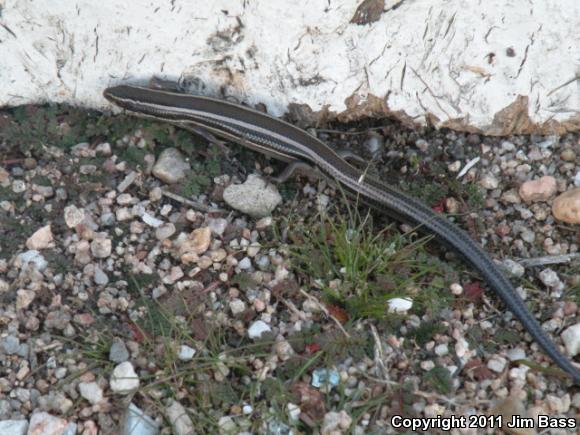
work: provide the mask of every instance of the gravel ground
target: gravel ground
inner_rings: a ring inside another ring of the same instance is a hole
[[[58,113],[49,123],[26,124],[55,114],[28,109],[24,118],[13,112],[3,113],[0,126],[0,434],[311,433],[402,433],[393,417],[438,418],[432,421],[466,418],[452,434],[494,433],[498,418],[551,416],[550,424],[573,424],[580,411],[580,393],[544,355],[485,285],[451,253],[431,243],[419,256],[439,268],[403,290],[405,297],[389,299],[381,317],[362,317],[321,290],[324,286],[304,272],[292,255],[293,222],[307,223],[324,209],[333,217],[342,195],[324,183],[303,178],[275,187],[262,177],[280,169],[278,165],[241,148],[190,147],[191,135],[135,120],[127,129],[118,126],[128,120],[94,116],[82,140],[71,136],[80,120]],[[495,138],[433,130],[410,131],[390,123],[372,121],[313,132],[332,145],[353,150],[372,162],[369,171],[421,198],[467,230],[504,267],[544,328],[571,359],[580,351],[580,280],[578,250],[580,243],[580,136]],[[445,284],[437,305],[420,304],[421,294],[437,284]],[[512,429],[512,433],[573,433],[576,429],[542,429]],[[339,290],[346,278],[333,276],[328,285]],[[415,432],[440,433],[439,427]],[[396,223],[395,232],[410,230]],[[471,422],[483,428],[464,428]]]

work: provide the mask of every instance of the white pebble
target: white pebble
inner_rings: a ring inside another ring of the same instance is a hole
[[[393,298],[388,300],[389,308],[389,312],[396,313],[404,313],[411,309],[413,305],[412,300],[407,298]]]
[[[501,357],[497,356],[495,357],[494,357],[488,362],[487,367],[491,370],[497,373],[501,373],[505,369],[507,362],[506,358]]]
[[[178,359],[184,361],[188,361],[192,359],[195,355],[196,353],[196,349],[186,345],[181,345],[178,354]]]
[[[567,351],[570,356],[577,356],[580,352],[580,323],[571,326],[564,330],[561,335],[562,339],[564,342]]]
[[[507,356],[510,361],[514,361],[526,359],[526,354],[524,350],[520,348],[516,348],[508,350],[507,355]]]
[[[234,316],[243,313],[246,309],[246,303],[239,299],[233,299],[229,304],[230,309],[232,313]]]
[[[456,283],[452,283],[454,284],[451,284],[450,289],[453,295],[459,296],[460,295],[463,293],[463,288],[460,284]]]
[[[112,391],[117,393],[126,394],[131,392],[139,387],[139,379],[131,363],[127,361],[116,366],[110,378],[110,387]]]
[[[260,320],[259,320],[257,321],[256,321],[250,326],[248,330],[248,334],[249,338],[253,339],[257,339],[261,337],[263,333],[271,332],[271,329],[269,325],[264,322]]]

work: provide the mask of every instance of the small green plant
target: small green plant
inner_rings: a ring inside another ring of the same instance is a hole
[[[418,327],[411,330],[409,336],[414,339],[416,343],[419,347],[423,347],[426,343],[433,339],[436,334],[443,333],[446,329],[446,327],[440,323],[432,322],[425,322],[421,323]]]
[[[388,311],[389,298],[409,296],[410,289],[420,286],[437,290],[441,287],[440,282],[432,279],[439,274],[437,260],[425,254],[424,248],[429,238],[417,238],[413,235],[401,235],[390,226],[377,231],[370,214],[361,215],[358,210],[347,205],[347,213],[337,213],[335,217],[321,213],[315,218],[306,222],[298,222],[290,226],[290,237],[294,242],[289,248],[290,255],[294,260],[299,271],[312,280],[312,284],[322,289],[330,302],[345,307],[351,316],[384,318]]]
[[[446,367],[436,366],[424,375],[424,380],[434,388],[438,392],[442,394],[449,394],[453,389],[451,377],[449,370]]]

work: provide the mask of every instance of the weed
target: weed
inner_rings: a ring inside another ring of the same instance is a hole
[[[452,384],[450,372],[446,367],[437,366],[427,372],[423,377],[426,383],[431,385],[436,391],[442,394],[449,394],[452,390]]]
[[[321,288],[330,302],[344,306],[352,317],[362,317],[385,318],[388,311],[389,298],[402,296],[408,296],[410,288],[419,286],[429,291],[418,298],[427,305],[440,297],[439,293],[444,287],[442,278],[436,279],[440,269],[438,261],[424,252],[428,238],[413,239],[412,235],[402,235],[389,227],[376,231],[371,216],[367,214],[363,216],[355,209],[347,208],[347,213],[338,213],[334,219],[327,214],[320,214],[315,218],[306,222],[299,222],[290,225],[290,237],[294,242],[289,248],[290,255],[295,260],[297,268],[303,275],[311,278],[315,286]]]
[[[440,323],[432,322],[423,322],[417,328],[410,330],[409,336],[414,339],[416,343],[419,347],[423,347],[426,343],[432,340],[436,334],[442,333],[446,330],[445,326]]]

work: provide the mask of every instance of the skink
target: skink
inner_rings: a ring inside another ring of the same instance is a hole
[[[580,372],[569,359],[562,354],[527,308],[525,304],[508,280],[482,248],[463,231],[419,201],[395,188],[369,176],[345,160],[324,143],[302,130],[284,121],[246,107],[216,99],[136,86],[123,85],[106,89],[103,95],[110,101],[134,114],[168,122],[189,129],[208,131],[214,135],[237,143],[268,155],[285,161],[304,162],[314,166],[327,178],[338,183],[347,191],[358,196],[374,208],[397,220],[419,226],[421,230],[432,234],[439,240],[452,247],[477,271],[520,321],[533,338],[553,360],[559,366],[573,377],[575,383],[580,384]]]

